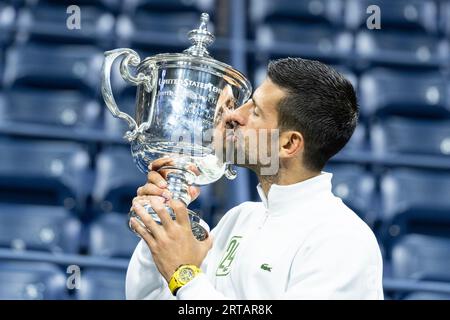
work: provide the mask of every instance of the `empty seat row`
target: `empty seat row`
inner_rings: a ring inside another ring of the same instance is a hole
[[[442,291],[442,284],[447,285],[450,280],[450,257],[448,248],[450,244],[450,236],[433,236],[417,233],[413,233],[404,236],[396,243],[392,250],[392,256],[389,262],[385,262],[391,272],[384,276],[389,278],[403,281],[407,280],[412,287],[417,286],[417,289],[410,288],[390,288],[387,295],[390,299],[413,300],[450,300],[450,292]],[[427,285],[423,286],[423,281],[426,281]]]
[[[324,60],[328,62],[345,61],[352,58],[359,69],[366,69],[372,66],[383,65],[391,66],[424,67],[435,68],[447,65],[450,48],[448,39],[398,30],[384,31],[362,30],[354,34],[346,30],[323,26],[318,26],[293,22],[280,21],[269,24],[261,24],[255,28],[255,42],[257,50],[274,56],[285,55],[297,55]],[[302,39],[293,43],[292,39]]]
[[[440,30],[444,32],[448,31],[446,21],[448,14],[446,11],[448,3],[444,1],[422,0],[396,0],[396,1],[384,0],[309,0],[298,2],[294,2],[286,0],[278,1],[262,0],[252,0],[250,6],[250,19],[253,24],[276,21],[289,20],[303,23],[318,24],[333,26],[343,26],[352,30],[366,28],[366,23],[370,15],[374,13],[373,5],[379,8],[382,19],[382,28],[394,29],[415,30],[435,34]]]
[[[201,11],[210,10],[214,5],[214,0],[190,0],[188,1],[178,0],[100,0],[76,0],[76,5],[82,8],[97,8],[106,12],[110,12],[115,14],[126,13],[132,13],[143,10],[158,11]],[[73,1],[65,0],[5,0],[5,2],[16,9],[28,8],[35,9],[42,7],[54,7],[63,6],[67,7],[74,4]]]
[[[0,289],[0,300],[44,300],[67,299],[66,280],[65,274],[56,266],[51,264],[35,262],[31,263],[20,261],[4,261],[0,260],[0,281],[2,285]]]
[[[9,204],[0,204],[0,247],[18,251],[40,251],[56,253],[66,253],[79,254],[82,245],[84,233],[88,240],[88,253],[95,256],[127,258],[131,256],[139,238],[129,230],[127,225],[128,219],[126,214],[112,213],[101,215],[89,224],[83,227],[80,221],[72,214],[63,208],[54,206]]]
[[[99,78],[98,78],[103,60],[103,54],[101,50],[91,46],[63,45],[65,46],[51,46],[39,44],[40,45],[18,45],[7,50],[5,64],[4,85],[5,89],[21,88],[26,87],[64,89],[73,89],[83,91],[94,95],[98,94]]]
[[[382,68],[376,68],[362,74],[359,80],[359,98],[362,112],[365,117],[376,116],[380,116],[392,114],[404,116],[439,118],[450,117],[450,87],[448,81],[442,73],[434,71],[416,71],[412,70],[404,71]]]
[[[450,235],[450,198],[445,196],[450,193],[450,174],[447,172],[403,168],[389,170],[383,177],[380,182],[381,196],[380,211],[382,215],[383,227],[381,231],[384,242],[388,245],[404,234],[417,232],[418,233],[440,235]]]
[[[429,236],[421,234],[409,234],[400,239],[393,249],[392,256],[392,276],[396,278],[410,279],[432,281],[450,281],[450,252],[448,249],[450,245],[450,237]]]
[[[351,0],[347,2],[345,17],[347,27],[355,29],[360,28],[366,28],[367,17],[375,11],[371,10],[367,13],[369,7],[374,5],[378,6],[381,19],[382,29],[402,29],[412,31],[417,30],[433,34],[438,32],[440,19],[445,19],[445,15],[440,15],[440,3],[432,0],[401,0],[397,1],[383,0]]]
[[[190,1],[191,2],[177,0],[165,1],[128,1],[123,3],[116,0],[94,1],[78,1],[75,6],[69,1],[47,1],[26,1],[26,5],[16,8],[11,5],[2,4],[0,8],[0,26],[4,43],[10,43],[14,40],[20,43],[29,42],[42,42],[80,44],[90,44],[97,45],[103,48],[114,48],[116,41],[115,37],[110,37],[110,34],[129,35],[128,25],[132,26],[141,37],[152,39],[152,31],[155,35],[173,33],[181,27],[183,28],[183,41],[186,41],[186,32],[198,25],[200,12],[209,11],[213,8],[214,0]],[[116,27],[116,15],[120,16],[119,21],[126,19]]]
[[[390,157],[401,155],[427,155],[450,156],[450,120],[446,119],[436,119],[432,120],[426,119],[414,119],[403,117],[393,116],[385,119],[374,124],[370,133],[372,150],[378,155]]]
[[[115,22],[113,14],[106,11],[102,7],[94,6],[93,3],[77,4],[80,9],[80,18],[76,19],[74,14],[78,13],[74,7],[70,7],[70,3],[59,2],[51,5],[45,3],[20,9],[17,13],[16,33],[15,38],[18,42],[49,42],[60,43],[83,44],[94,44],[106,48],[113,48],[114,40],[110,35],[114,32]]]
[[[68,286],[71,274],[64,271],[62,267],[50,263],[42,262],[36,262],[0,260],[0,281],[2,285],[0,289],[0,300],[70,300],[74,299],[83,300],[121,300],[125,299],[125,270],[119,270],[100,268],[85,268],[80,270],[79,277],[75,278],[71,282],[79,281],[81,283],[74,283]]]
[[[0,142],[0,202],[45,204],[63,206],[70,210],[74,209],[83,210],[83,204],[89,192],[86,187],[89,183],[89,170],[90,160],[87,151],[79,144],[68,142],[21,140],[2,138]]]
[[[307,58],[314,58],[333,62],[346,58],[351,54],[353,43],[353,36],[348,32],[325,27],[318,27],[314,25],[304,25],[293,22],[279,22],[268,25],[268,23],[257,27],[255,36],[256,48],[257,51],[266,51],[275,55],[297,54]],[[292,42],[292,39],[301,39],[301,41]]]
[[[7,123],[14,125],[20,124],[27,125],[40,125],[48,127],[83,128],[96,128],[101,127],[101,116],[105,107],[101,105],[98,99],[94,99],[78,90],[68,89],[55,90],[31,88],[29,89],[19,89],[7,91],[0,95],[0,122]]]

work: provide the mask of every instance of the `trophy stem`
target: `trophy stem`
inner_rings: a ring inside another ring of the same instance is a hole
[[[181,170],[179,169],[173,172],[172,172],[167,175],[168,189],[171,193],[173,199],[177,200],[181,200],[187,206],[191,202],[191,198],[189,194],[189,184],[188,182],[193,174],[186,170]]]
[[[168,188],[172,195],[172,199],[177,199],[182,201],[186,206],[192,201],[188,191],[189,185],[188,181],[192,181],[192,177],[193,173],[187,170],[179,169],[173,169],[175,170],[167,175]],[[209,227],[204,220],[203,221],[196,212],[188,209],[188,213],[191,224],[191,228],[194,236],[200,241],[204,240],[208,237]],[[144,205],[144,207],[151,216],[157,223],[162,224],[159,217],[149,204]],[[176,216],[172,209],[168,205],[166,209],[174,221]],[[139,216],[132,210],[129,213],[129,219],[134,217],[140,222]],[[129,228],[137,234],[131,225],[129,220]]]

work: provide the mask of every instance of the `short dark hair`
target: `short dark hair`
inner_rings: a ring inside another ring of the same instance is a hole
[[[359,113],[355,91],[351,83],[343,76],[332,68],[318,61],[296,58],[285,58],[269,62],[268,75],[269,79],[285,91],[286,95],[278,105],[278,123],[280,131],[293,130],[299,131],[303,135],[305,142],[304,165],[311,170],[322,170],[329,159],[342,149],[351,137],[357,124]]]

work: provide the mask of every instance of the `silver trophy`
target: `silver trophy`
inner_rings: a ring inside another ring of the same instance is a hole
[[[222,117],[225,112],[239,106],[250,97],[252,89],[250,83],[241,73],[230,66],[214,59],[210,56],[207,47],[214,42],[214,37],[207,29],[209,18],[208,14],[202,13],[200,27],[187,33],[192,45],[182,53],[169,53],[159,54],[145,58],[142,62],[135,51],[125,48],[117,49],[105,52],[105,57],[102,69],[102,94],[107,107],[114,117],[125,120],[129,128],[124,137],[131,145],[131,152],[137,166],[143,173],[147,173],[149,164],[158,159],[166,157],[171,159],[170,163],[161,169],[171,169],[167,177],[169,190],[173,199],[179,199],[188,205],[191,200],[188,191],[189,185],[202,185],[212,183],[224,175],[231,180],[237,175],[224,153],[223,143],[227,141],[219,137],[221,132],[218,127],[223,126]],[[135,117],[120,111],[113,96],[110,78],[113,62],[120,57],[120,74],[125,80],[137,87]],[[197,239],[203,240],[208,236],[209,226],[194,212],[188,209],[193,233]],[[160,222],[159,218],[149,205],[145,207],[154,220]],[[128,217],[138,217],[132,210]],[[169,214],[175,219],[173,211],[168,207]]]

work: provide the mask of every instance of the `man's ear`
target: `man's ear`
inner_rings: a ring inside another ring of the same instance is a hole
[[[279,154],[280,158],[292,158],[297,156],[301,153],[303,153],[304,147],[304,141],[303,137],[301,133],[297,131],[285,131],[280,134],[280,150]]]

